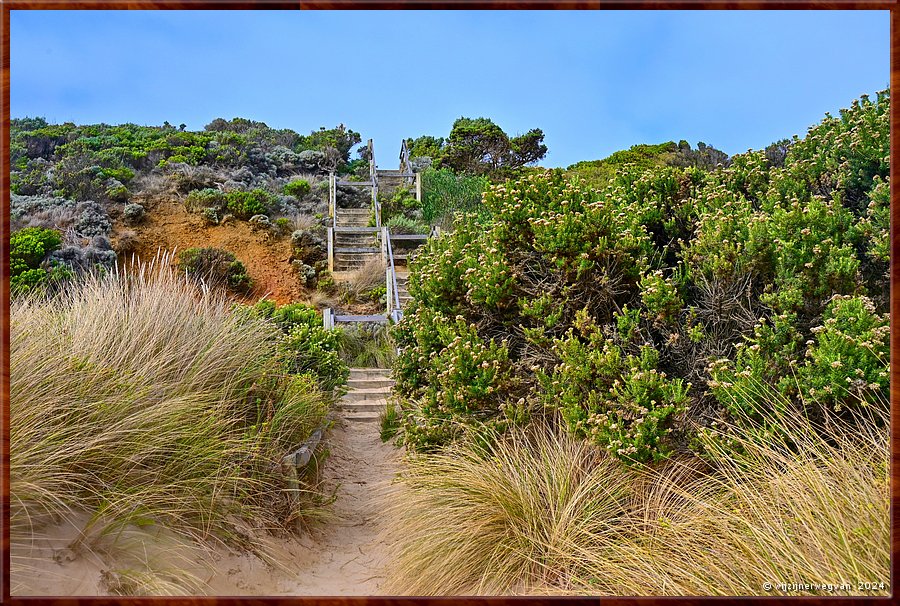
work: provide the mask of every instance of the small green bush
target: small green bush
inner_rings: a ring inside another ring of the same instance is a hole
[[[390,228],[390,234],[427,234],[431,231],[431,226],[425,222],[409,218],[403,215],[394,215],[383,224]]]
[[[283,333],[283,338],[279,341],[283,365],[289,373],[310,373],[314,375],[323,389],[330,391],[345,383],[349,375],[349,369],[338,354],[339,345],[337,332],[324,329],[321,313],[312,307],[298,303],[279,306],[269,300],[262,300],[253,306],[241,306],[241,312],[254,317],[267,319],[277,325]]]
[[[135,203],[127,204],[124,209],[123,214],[126,223],[131,224],[135,224],[141,222],[145,215],[145,209],[143,205]]]
[[[238,218],[248,220],[255,215],[267,215],[275,201],[275,197],[271,194],[261,189],[255,189],[247,192],[241,191],[236,191],[230,192],[225,195],[225,206],[227,210]]]
[[[36,227],[29,227],[13,233],[10,238],[10,250],[11,264],[22,263],[29,268],[36,268],[49,253],[59,248],[61,244],[61,234],[55,230]]]
[[[17,294],[31,291],[37,288],[48,280],[48,272],[39,266],[48,255],[59,248],[61,244],[61,234],[55,230],[36,227],[29,227],[13,233],[10,237],[10,289],[13,294]]]
[[[207,207],[202,209],[200,213],[202,218],[206,221],[206,223],[214,225],[219,223],[220,219],[219,210],[214,207]]]
[[[432,224],[444,217],[457,212],[487,212],[481,203],[482,197],[488,185],[488,180],[483,177],[460,175],[445,167],[439,170],[428,168],[421,174],[423,193],[422,210],[425,221]]]
[[[188,210],[193,211],[206,208],[224,208],[226,199],[226,194],[219,190],[212,188],[205,188],[203,189],[196,189],[189,192],[186,199],[185,203]]]
[[[211,247],[204,248],[191,248],[179,253],[178,268],[189,276],[200,279],[217,286],[223,286],[237,292],[248,292],[252,286],[252,282],[244,265],[230,252],[222,249]]]
[[[297,179],[286,184],[283,189],[284,193],[295,197],[299,199],[310,193],[311,189],[309,182],[303,179]]]
[[[257,215],[267,215],[271,210],[276,200],[275,196],[262,189],[256,189],[249,191],[237,191],[225,192],[212,188],[205,188],[192,190],[186,198],[185,203],[188,210],[197,211],[207,208],[213,208],[217,210],[219,215],[229,213],[240,219],[248,220]]]
[[[279,217],[272,222],[279,235],[285,235],[291,233],[293,229],[293,222],[289,219],[285,217]]]

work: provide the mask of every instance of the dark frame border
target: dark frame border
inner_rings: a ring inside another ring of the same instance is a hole
[[[9,186],[10,64],[10,10],[58,10],[69,9],[94,10],[287,9],[313,10],[422,9],[569,10],[578,9],[601,10],[890,10],[890,89],[892,100],[900,99],[900,0],[510,0],[312,0],[308,2],[273,0],[0,0],[3,21],[0,27],[0,88],[2,92],[0,131],[0,254],[0,435],[0,506],[2,510],[2,527],[0,547],[0,602],[16,604],[50,604],[64,606],[87,604],[185,604],[260,605],[284,604],[324,606],[405,606],[411,604],[482,606],[537,606],[546,602],[582,606],[595,605],[599,602],[616,606],[641,606],[658,603],[703,604],[729,604],[737,598],[743,604],[769,604],[787,601],[819,605],[849,602],[866,606],[892,603],[892,598],[874,597],[847,598],[815,597],[780,598],[770,597],[725,598],[711,597],[668,598],[514,597],[406,598],[382,597],[195,597],[186,598],[46,597],[11,597],[9,582],[10,564],[9,519],[9,469],[10,327],[9,270],[10,196]],[[891,445],[891,588],[895,596],[900,539],[897,529],[900,510],[900,362],[890,367]],[[890,234],[891,246],[890,279],[890,351],[892,360],[900,360],[900,263],[895,262],[900,254],[900,167],[893,161],[890,168],[891,190]],[[900,138],[900,106],[895,102],[890,107],[891,154],[894,159]]]

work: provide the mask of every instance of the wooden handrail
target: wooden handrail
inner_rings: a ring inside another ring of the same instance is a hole
[[[370,163],[370,178],[372,186],[372,199],[375,216],[376,227],[381,227],[381,207],[378,198],[378,190],[377,167],[374,156],[374,147],[373,140],[369,138],[368,142]]]
[[[396,276],[396,271],[393,254],[389,231],[386,227],[383,232],[385,238],[389,261],[389,265],[392,279],[393,293],[395,309],[400,309],[400,303],[398,291],[398,286]]]

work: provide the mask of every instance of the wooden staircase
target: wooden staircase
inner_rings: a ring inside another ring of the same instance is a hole
[[[371,138],[368,142],[369,152],[369,181],[338,180],[335,174],[330,175],[329,213],[332,225],[328,229],[328,270],[336,273],[355,270],[380,257],[386,268],[387,309],[384,315],[355,316],[334,314],[332,310],[326,310],[324,321],[326,327],[332,327],[335,323],[388,322],[389,316],[397,321],[402,314],[402,309],[411,298],[408,292],[408,261],[413,252],[408,245],[415,243],[417,247],[427,239],[428,235],[406,234],[391,235],[381,224],[381,211],[378,195],[379,185],[389,189],[400,187],[414,187],[417,200],[422,200],[422,187],[420,174],[413,171],[405,141],[401,144],[400,169],[378,169],[374,161],[374,147]],[[339,208],[338,203],[337,186],[370,187],[372,194],[372,208]],[[400,244],[395,251],[391,242]]]
[[[377,422],[380,414],[384,409],[394,381],[390,377],[390,370],[374,368],[351,368],[349,378],[347,383],[349,390],[342,399],[341,404],[344,419],[351,422]]]
[[[368,227],[371,220],[371,210],[367,208],[347,208],[345,209],[336,209],[333,228],[329,239],[332,250],[329,256],[332,271],[351,271],[364,265],[372,259],[380,256],[380,250],[377,240],[379,229],[375,227]]]

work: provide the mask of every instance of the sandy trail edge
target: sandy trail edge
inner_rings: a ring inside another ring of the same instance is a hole
[[[113,543],[104,539],[74,551],[70,547],[90,517],[86,514],[74,517],[71,522],[44,529],[27,544],[13,546],[12,595],[74,596],[109,595],[110,582],[134,572],[149,572],[148,594],[183,593],[198,595],[285,595],[318,596],[379,595],[387,562],[387,547],[379,537],[384,519],[384,493],[400,467],[401,455],[396,448],[379,440],[379,423],[346,421],[338,417],[326,443],[330,452],[322,472],[325,489],[337,498],[330,508],[334,518],[315,526],[310,533],[290,538],[256,537],[276,555],[278,567],[269,566],[253,555],[220,547],[202,548],[166,531],[128,528]],[[195,579],[190,587],[175,587],[175,571],[181,577],[186,571]],[[26,566],[18,574],[16,563]]]

